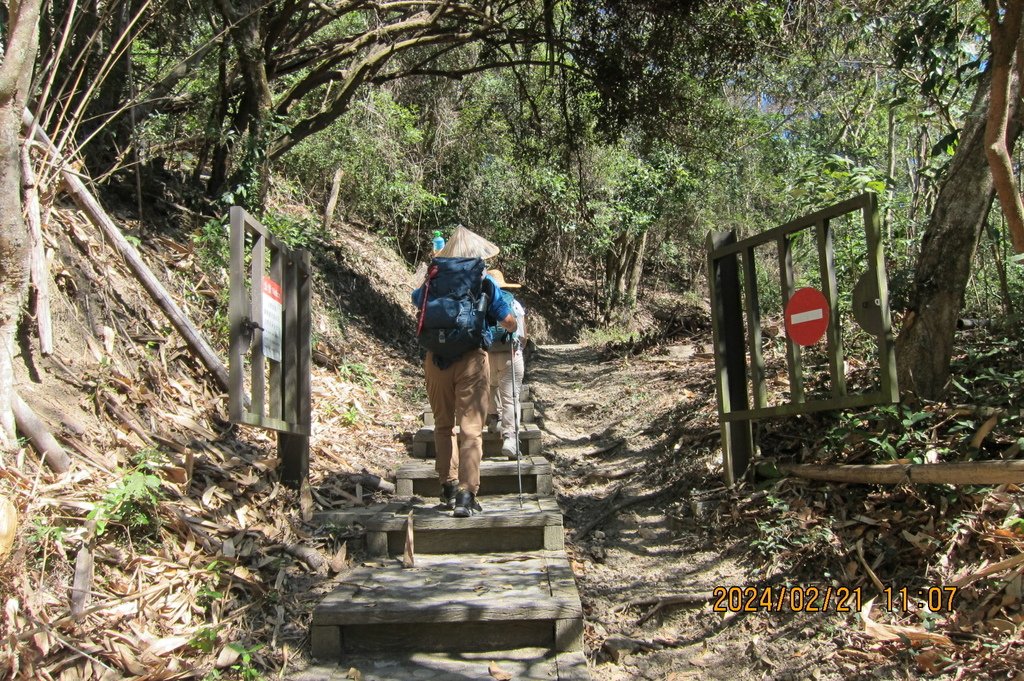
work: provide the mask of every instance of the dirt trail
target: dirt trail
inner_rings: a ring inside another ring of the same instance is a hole
[[[683,345],[670,348],[664,356],[603,360],[595,349],[577,345],[541,346],[531,359],[527,377],[534,390],[538,421],[545,434],[545,453],[555,464],[555,490],[566,518],[567,543],[587,618],[586,638],[594,679],[821,679],[858,678],[861,665],[844,665],[844,649],[857,626],[854,615],[767,612],[732,614],[714,613],[704,596],[718,586],[763,585],[767,561],[749,548],[755,533],[740,522],[728,523],[735,503],[721,483],[713,383],[713,361],[698,347]],[[875,665],[870,678],[908,678],[906,669]],[[675,597],[696,602],[657,604],[660,598]]]

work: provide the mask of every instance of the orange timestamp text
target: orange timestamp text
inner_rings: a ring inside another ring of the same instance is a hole
[[[860,611],[862,602],[862,588],[803,586],[767,586],[759,587],[719,586],[712,589],[713,612],[757,612],[761,611],[782,612],[834,612],[843,613]]]
[[[719,586],[712,589],[713,612],[832,612],[841,613],[860,612],[864,600],[862,587],[808,586]],[[890,611],[910,609],[914,606],[937,613],[953,610],[958,587],[952,586],[933,586],[912,591],[907,588],[886,587],[882,593],[882,600],[878,602]]]

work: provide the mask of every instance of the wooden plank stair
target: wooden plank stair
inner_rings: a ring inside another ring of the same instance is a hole
[[[454,518],[438,498],[440,487],[432,461],[410,460],[397,471],[396,500],[375,509],[361,509],[358,520],[366,529],[367,548],[372,560],[346,574],[343,582],[314,609],[310,631],[312,654],[318,664],[290,677],[293,681],[344,680],[350,667],[359,669],[365,681],[395,681],[409,679],[492,679],[487,670],[492,663],[522,680],[584,681],[590,679],[582,650],[583,614],[572,571],[565,554],[562,515],[553,497],[551,464],[540,456],[541,432],[534,426],[521,432],[523,493],[520,506],[516,462],[486,459],[481,463],[481,512],[469,518]],[[321,523],[352,521],[352,510],[320,512],[315,518]],[[398,558],[404,554],[410,519],[414,544],[414,565],[406,568]],[[422,434],[417,434],[416,444],[425,444]]]
[[[542,446],[542,435],[538,425],[525,423],[520,426],[519,436],[521,456],[534,456],[540,454]],[[413,439],[412,456],[419,458],[435,458],[434,426],[424,426],[415,433]],[[483,432],[483,454],[485,458],[506,458],[501,451],[503,439],[500,433]]]
[[[518,491],[517,473],[522,475],[523,492],[547,495],[553,494],[551,464],[540,455],[524,456],[519,465],[514,461],[484,459],[481,463],[481,477],[484,482],[483,492],[487,495],[513,493]],[[401,465],[396,474],[396,494],[400,497],[410,497],[415,495],[428,499],[438,498],[440,489],[434,461],[414,460]]]

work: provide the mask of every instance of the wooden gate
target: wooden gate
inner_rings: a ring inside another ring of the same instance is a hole
[[[230,325],[229,400],[230,417],[233,422],[277,430],[282,481],[298,487],[308,476],[309,441],[311,418],[310,397],[310,259],[307,251],[290,249],[239,206],[230,208],[230,287],[229,320]]]
[[[866,193],[738,242],[734,231],[710,233],[707,242],[718,403],[726,483],[730,485],[744,475],[754,451],[752,420],[897,402],[899,398],[878,207],[875,194]],[[788,370],[789,402],[772,406],[767,404],[766,367],[763,353],[762,320],[754,249],[775,243],[777,249],[782,309],[786,310],[797,291],[793,254],[794,239],[805,230],[814,232],[821,291],[810,292],[823,301],[821,308],[802,311],[792,317],[801,320],[817,320],[827,343],[830,396],[815,399],[805,394],[802,346],[793,340],[794,330],[789,329],[785,339]],[[851,395],[847,390],[844,365],[845,357],[840,319],[840,292],[836,274],[833,221],[858,211],[862,215],[865,260],[861,277],[851,293],[850,309],[858,324],[875,339],[879,377],[877,390]]]

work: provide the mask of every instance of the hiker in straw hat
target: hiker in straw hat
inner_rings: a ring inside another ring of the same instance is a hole
[[[500,251],[499,247],[483,237],[459,224],[454,230],[443,248],[434,255],[440,257],[480,258],[486,260],[495,257]]]
[[[521,406],[516,396],[521,395],[524,369],[523,344],[525,340],[525,310],[511,291],[521,288],[521,284],[507,282],[500,270],[493,269],[488,271],[487,278],[492,278],[501,290],[501,295],[512,309],[517,322],[514,338],[505,338],[506,334],[497,329],[492,330],[492,344],[488,350],[490,373],[488,397],[488,428],[495,432],[499,426],[503,441],[502,454],[511,458],[516,456],[516,424],[521,422]]]
[[[417,333],[421,347],[427,348],[424,367],[428,399],[434,418],[434,439],[436,454],[436,467],[441,485],[441,502],[451,508],[455,517],[468,517],[482,509],[476,499],[480,484],[480,464],[483,452],[482,434],[487,408],[490,371],[486,349],[490,343],[488,329],[496,325],[508,332],[516,332],[517,322],[511,306],[505,301],[494,279],[485,277],[484,260],[499,254],[498,246],[460,225],[431,263],[422,285],[413,292],[411,299],[420,311]],[[456,423],[461,430],[457,439],[453,433]]]

